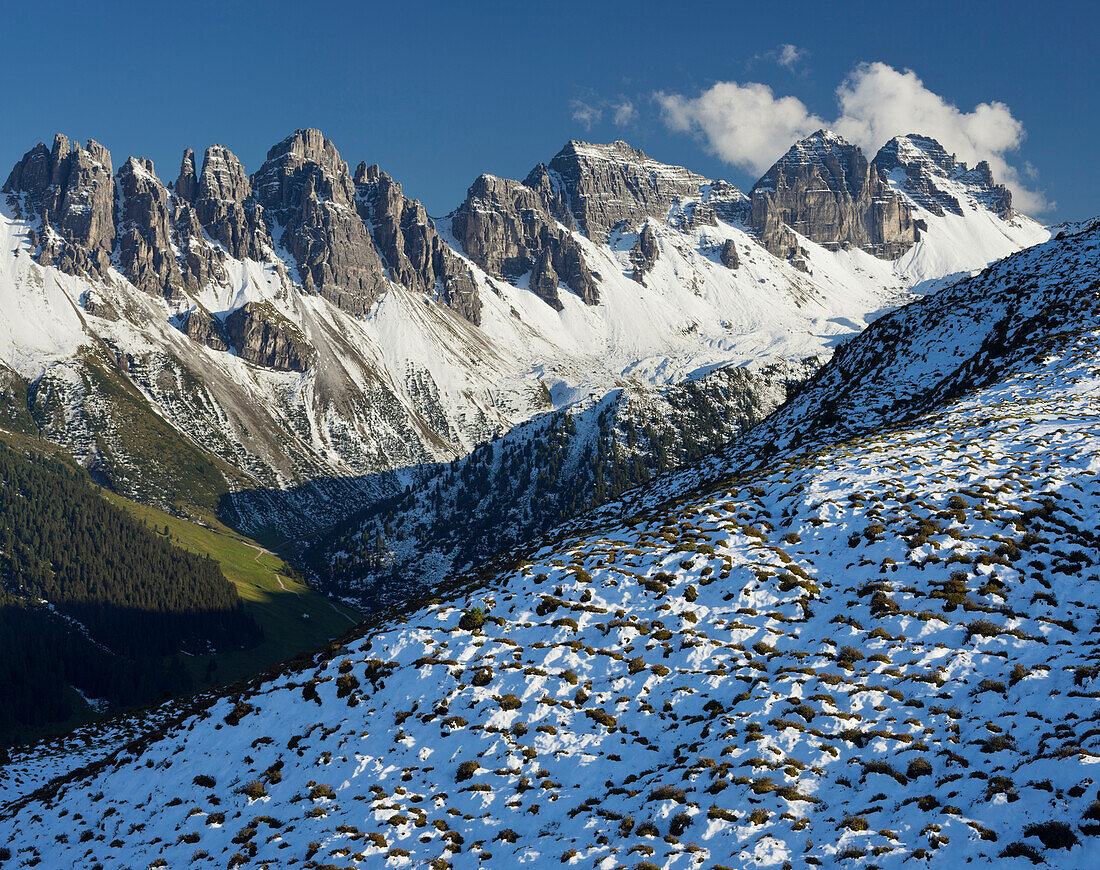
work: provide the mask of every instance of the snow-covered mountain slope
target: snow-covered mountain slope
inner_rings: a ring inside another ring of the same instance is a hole
[[[1053,867],[1089,867],[1100,858],[1100,808],[1091,767],[1100,757],[1100,729],[1095,728],[1098,665],[1100,466],[1100,231],[1054,241],[1000,263],[968,288],[989,295],[989,305],[931,315],[938,296],[904,310],[851,342],[811,387],[776,416],[771,459],[751,469],[746,459],[760,426],[724,458],[657,482],[643,496],[607,507],[560,534],[504,558],[435,601],[375,622],[345,644],[196,709],[79,774],[5,806],[0,815],[13,860],[52,866],[140,863],[324,867],[549,865],[693,867],[820,866],[840,861],[903,868],[912,858],[955,866],[1040,860]],[[891,379],[907,398],[903,422],[882,425],[874,389]],[[821,395],[850,381],[847,407],[815,438]],[[1040,316],[993,347],[1009,299]],[[966,322],[975,370],[946,353]],[[779,440],[801,427],[802,448],[782,448]],[[846,374],[852,360],[877,360]]]
[[[994,382],[1007,371],[1049,348],[1056,352],[1090,329],[1100,301],[1097,265],[1097,226],[1089,230],[1027,249],[994,264],[979,273],[877,320],[859,339],[843,346],[798,398],[767,421],[754,436],[758,443],[765,440],[778,448],[841,438],[899,423],[942,402]]]
[[[597,400],[578,402],[522,424],[449,464],[420,467],[411,474],[405,491],[374,504],[342,526],[312,542],[298,560],[325,592],[365,603],[393,602],[424,594],[435,577],[473,566],[660,475],[722,448],[783,404],[822,365],[819,357],[758,367],[727,367],[661,390],[626,383]]]
[[[1013,209],[1010,191],[995,182],[988,165],[984,161],[972,170],[958,162],[933,139],[917,135],[892,138],[879,152],[873,163],[885,174],[890,186],[910,202],[925,243],[914,247],[900,258],[897,269],[923,291],[972,271],[980,262],[974,255],[978,252],[990,262],[1050,237],[1050,232],[1029,217]]]
[[[899,261],[882,260],[855,246],[821,245],[794,232],[798,255],[790,262],[768,254],[747,210],[747,198],[730,185],[658,163],[627,146],[572,143],[522,184],[482,176],[457,211],[435,223],[378,167],[350,168],[320,132],[306,129],[277,144],[252,178],[221,145],[208,148],[200,172],[188,150],[174,185],[163,185],[150,162],[132,158],[114,173],[109,152],[93,141],[83,148],[62,137],[30,150],[8,178],[0,221],[0,362],[20,376],[37,427],[125,493],[164,504],[227,509],[241,527],[300,537],[406,485],[400,469],[453,458],[539,413],[628,384],[658,390],[726,365],[760,367],[824,354],[917,287],[1043,238],[1045,229],[978,204],[963,214],[927,215],[927,228]],[[170,484],[197,468],[202,484],[181,496]]]
[[[412,578],[447,569],[453,559],[484,558],[648,479],[653,470],[664,471],[727,443],[782,402],[795,380],[790,364],[756,365],[717,370],[735,388],[707,392],[709,406],[676,413],[676,398],[704,384],[698,379],[661,391],[628,386],[609,393],[589,411],[583,401],[556,415],[545,415],[444,468],[427,465],[406,478],[407,492],[371,506],[349,532],[346,525],[308,559],[319,577],[340,594],[381,594],[391,576],[406,593]],[[993,183],[987,168],[970,171],[925,137],[895,138],[871,164],[838,136],[821,133],[794,147],[753,190],[752,203],[723,186],[682,171],[660,174],[635,151],[636,166],[671,184],[676,196],[666,196],[668,218],[663,226],[647,218],[639,232],[629,233],[621,222],[608,236],[611,250],[629,250],[635,280],[671,287],[691,271],[689,261],[678,266],[671,258],[691,244],[696,252],[718,251],[718,259],[734,274],[756,256],[774,264],[767,251],[787,237],[795,239],[791,263],[831,285],[900,281],[926,290],[949,281],[948,274],[985,261],[983,252],[1007,253],[1046,237],[1046,231],[1029,218],[1012,212],[1009,192]],[[495,179],[475,186],[464,209],[479,208],[507,221],[502,202],[525,202],[523,192],[549,174],[553,190],[565,189],[565,176],[588,197],[620,202],[624,184],[610,167],[630,149],[620,142],[613,146],[574,145],[517,188]],[[878,252],[901,244],[871,219],[872,203],[889,192],[893,183],[895,222],[916,225],[918,238],[894,261],[869,256],[856,241]],[[467,247],[490,269],[500,244],[498,224],[476,233],[467,215],[464,232],[475,237]],[[831,211],[812,199],[792,199],[791,187],[833,185],[843,219],[830,224]],[[777,231],[758,215],[762,195],[768,208],[786,203],[782,215],[817,238],[817,242],[786,226]],[[585,227],[594,221],[584,206],[558,212]],[[738,228],[764,243],[765,252],[736,234]],[[768,388],[776,376],[775,365],[782,368],[780,392]],[[622,212],[599,214],[603,228]],[[644,188],[643,179],[629,178],[631,188]],[[652,197],[645,201],[652,211],[662,210]]]

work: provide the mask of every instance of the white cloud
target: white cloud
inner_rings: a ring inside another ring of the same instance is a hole
[[[871,154],[893,136],[906,133],[921,133],[932,137],[961,160],[972,166],[982,160],[988,161],[995,177],[1012,189],[1016,205],[1025,211],[1043,211],[1047,206],[1044,195],[1028,188],[1022,183],[1021,173],[1007,162],[1005,154],[1018,148],[1025,136],[1024,126],[1003,102],[980,103],[969,112],[963,111],[926,87],[912,70],[899,71],[883,63],[868,63],[857,66],[836,90],[841,113],[832,128]]]
[[[799,48],[792,44],[781,44],[776,51],[776,59],[777,63],[793,71],[798,62],[805,57],[806,51]]]
[[[1005,155],[1019,147],[1025,135],[1024,126],[1002,102],[980,103],[967,113],[927,88],[914,71],[899,71],[883,63],[867,63],[858,65],[836,89],[839,114],[833,122],[825,122],[794,97],[775,97],[770,88],[758,83],[719,82],[695,98],[660,92],[655,95],[669,129],[700,135],[714,154],[729,162],[762,173],[797,139],[826,126],[862,147],[870,158],[892,136],[919,133],[931,136],[969,165],[988,160],[996,178],[1012,189],[1015,204],[1025,211],[1038,212],[1050,207],[1043,194],[1022,184],[1022,173],[1008,163]]]
[[[613,121],[616,126],[625,126],[637,119],[638,113],[632,102],[628,100],[618,104],[612,104],[611,107],[614,111],[613,116]]]
[[[570,101],[571,115],[572,119],[583,126],[586,131],[602,121],[606,110],[610,115],[611,119],[615,126],[626,126],[636,120],[638,113],[636,108],[631,100],[622,98],[618,102],[607,99],[597,99],[590,95],[585,99],[574,99]]]
[[[573,113],[571,116],[574,121],[579,123],[587,130],[600,121],[602,117],[602,108],[591,104],[579,99],[574,99],[569,103]]]
[[[705,140],[710,150],[725,161],[762,174],[795,141],[826,125],[823,120],[811,114],[803,103],[795,97],[776,97],[767,85],[756,83],[719,82],[695,98],[661,92],[654,94],[669,129],[700,134]]]
[[[784,67],[793,73],[798,72],[795,67],[809,55],[808,51],[792,44],[783,43],[773,49],[755,54],[746,61],[746,70],[762,60],[772,62]]]

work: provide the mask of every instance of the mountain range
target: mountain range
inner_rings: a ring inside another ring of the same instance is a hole
[[[435,220],[382,169],[362,163],[353,171],[319,130],[298,130],[274,147],[252,175],[221,145],[184,153],[176,180],[164,183],[149,160],[129,158],[115,171],[111,153],[93,140],[82,146],[60,135],[29,150],[9,174],[0,199],[0,378],[4,424],[59,445],[112,490],[185,516],[219,515],[250,534],[279,543],[347,527],[352,517],[421,484],[425,474],[547,412],[562,412],[624,390],[661,404],[667,391],[735,366],[740,389],[725,401],[758,406],[753,422],[786,398],[774,383],[804,376],[879,313],[1050,235],[1046,228],[1016,211],[985,163],[969,170],[930,139],[914,135],[891,140],[870,163],[858,148],[824,130],[794,145],[749,192],[652,159],[624,143],[570,143],[520,182],[482,174],[453,213]],[[742,427],[724,424],[706,445],[716,448]]]

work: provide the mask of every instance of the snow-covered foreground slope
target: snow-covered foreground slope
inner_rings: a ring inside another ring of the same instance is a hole
[[[972,862],[1081,868],[1100,861],[1100,811],[1093,767],[1100,758],[1095,634],[1100,613],[1100,294],[1100,233],[1092,232],[1018,255],[987,273],[988,287],[1013,272],[1012,299],[1046,315],[1024,334],[1004,336],[1002,354],[980,340],[971,359],[996,362],[933,401],[937,386],[966,365],[928,365],[914,353],[969,319],[974,336],[996,334],[1002,309],[944,312],[895,343],[869,332],[846,348],[856,359],[864,342],[878,349],[883,377],[906,375],[897,390],[918,399],[902,423],[884,426],[851,405],[845,440],[819,442],[801,404],[818,402],[842,360],[777,416],[776,438],[802,429],[803,449],[785,449],[752,471],[747,440],[724,458],[662,482],[628,504],[611,505],[554,539],[512,555],[419,609],[380,618],[342,646],[199,708],[66,783],[8,802],[0,814],[13,861],[51,866],[507,866],[830,866],[903,867],[913,858],[955,867]],[[873,399],[874,366],[852,378]]]

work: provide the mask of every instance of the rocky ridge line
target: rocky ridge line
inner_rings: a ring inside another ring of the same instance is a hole
[[[858,247],[882,259],[897,259],[916,242],[917,232],[908,203],[892,190],[880,170],[868,162],[859,148],[833,133],[822,130],[790,147],[786,154],[769,169],[750,191],[751,207],[748,221],[770,253],[781,258],[799,260],[800,254],[793,230],[830,250]]]

